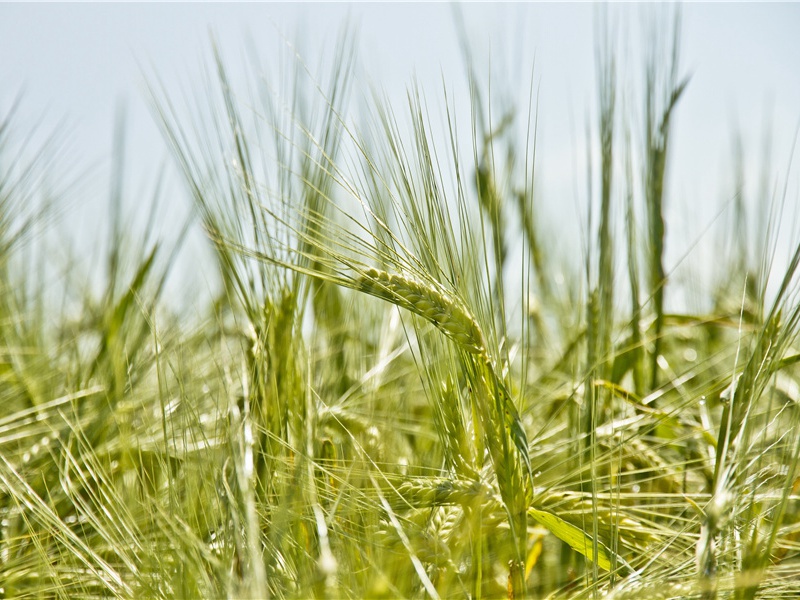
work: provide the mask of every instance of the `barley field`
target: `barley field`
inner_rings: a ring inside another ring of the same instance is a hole
[[[716,250],[701,257],[712,277],[697,288],[675,276],[665,248],[692,248],[667,219],[671,142],[692,77],[681,61],[681,15],[669,10],[668,25],[654,31],[651,52],[625,60],[636,82],[620,75],[621,46],[598,25],[595,110],[582,123],[591,153],[577,186],[585,197],[580,222],[561,225],[544,218],[550,197],[537,183],[538,79],[507,84],[523,91],[520,102],[501,102],[464,42],[470,111],[458,112],[445,75],[442,90],[422,90],[410,81],[405,103],[392,103],[379,92],[354,88],[355,44],[346,29],[331,52],[331,66],[316,71],[298,55],[288,62],[281,90],[263,89],[254,63],[249,87],[234,84],[220,52],[193,94],[176,98],[151,78],[148,100],[194,209],[194,219],[159,237],[129,229],[116,187],[108,194],[112,217],[99,285],[64,257],[37,249],[60,215],[42,181],[60,155],[44,148],[15,152],[26,135],[10,110],[0,121],[0,592],[3,598],[791,598],[800,596],[800,245],[790,223],[794,204],[790,156],[766,167],[761,194],[746,203],[743,165],[730,167],[733,194],[706,235]],[[178,257],[187,232],[203,231],[217,277],[198,313],[178,311],[166,292],[171,272],[197,266]],[[571,254],[559,250],[559,230],[581,232]],[[702,297],[699,312],[670,301],[682,294]]]

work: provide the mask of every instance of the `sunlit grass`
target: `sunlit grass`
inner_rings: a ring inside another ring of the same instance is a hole
[[[642,111],[628,109],[613,35],[606,29],[598,46],[598,115],[586,125],[600,162],[588,161],[584,256],[574,273],[549,248],[554,236],[534,190],[537,110],[533,82],[526,102],[497,114],[474,61],[468,57],[471,114],[462,116],[446,90],[435,128],[426,91],[412,86],[402,109],[376,94],[366,110],[353,116],[354,45],[342,35],[329,73],[313,73],[297,58],[290,89],[267,90],[255,72],[251,92],[234,89],[220,55],[191,114],[154,86],[152,104],[214,252],[221,285],[199,320],[172,313],[162,294],[182,234],[162,240],[132,237],[123,224],[121,189],[110,194],[114,216],[103,291],[72,289],[69,275],[40,290],[21,257],[34,223],[28,210],[46,164],[7,168],[13,120],[0,124],[0,554],[0,587],[5,597],[598,597],[789,597],[800,592],[799,414],[797,248],[784,273],[769,272],[770,259],[745,261],[739,246],[712,258],[728,276],[713,293],[707,314],[668,313],[664,299],[675,289],[665,262],[669,138],[686,84],[679,61],[677,24],[643,61]],[[80,299],[80,317],[53,307],[58,296]],[[746,206],[739,207],[736,226],[747,229]]]

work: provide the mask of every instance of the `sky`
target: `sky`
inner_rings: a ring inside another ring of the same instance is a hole
[[[407,87],[414,79],[435,99],[443,83],[455,90],[466,90],[464,63],[455,24],[456,9],[462,14],[478,66],[502,75],[509,91],[527,97],[531,67],[538,95],[537,186],[548,207],[548,217],[575,235],[569,224],[582,219],[585,185],[579,182],[584,172],[586,120],[592,118],[596,93],[595,58],[598,6],[590,4],[467,3],[463,5],[398,3],[304,3],[190,4],[179,3],[1,4],[0,16],[0,116],[6,112],[16,98],[21,98],[14,124],[16,136],[40,139],[57,127],[64,128],[68,168],[83,175],[79,193],[69,194],[64,227],[80,246],[107,226],[105,210],[115,116],[125,108],[127,183],[132,208],[145,201],[161,168],[171,161],[147,100],[147,83],[159,78],[168,97],[186,97],[201,88],[209,62],[212,32],[235,78],[246,73],[248,45],[275,67],[288,56],[290,44],[312,65],[329,57],[342,24],[351,23],[359,44],[356,89],[365,96],[370,85],[383,89],[389,99],[401,107]],[[682,6],[682,72],[692,77],[678,110],[670,167],[670,224],[690,241],[701,236],[731,193],[734,134],[742,135],[749,180],[758,180],[766,130],[771,132],[772,147],[770,171],[776,185],[786,174],[800,111],[800,4],[689,4]],[[654,11],[644,5],[620,4],[609,7],[621,50],[621,77],[632,90],[641,79],[640,44],[647,41],[644,24]],[[189,205],[178,184],[170,189],[168,201],[178,213]],[[797,184],[797,168],[789,180]]]

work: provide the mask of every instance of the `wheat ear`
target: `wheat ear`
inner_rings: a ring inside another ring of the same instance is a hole
[[[467,352],[480,355],[486,355],[484,338],[476,320],[465,306],[455,298],[429,285],[403,275],[389,273],[370,267],[358,280],[359,290],[388,301],[412,312],[430,321],[433,325]]]

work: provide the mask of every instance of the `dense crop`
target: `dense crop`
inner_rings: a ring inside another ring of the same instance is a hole
[[[0,591],[4,597],[454,597],[773,598],[800,595],[800,412],[798,246],[782,274],[770,272],[771,232],[759,232],[761,244],[714,257],[716,269],[725,273],[704,314],[667,313],[665,299],[675,288],[666,265],[666,194],[671,133],[688,80],[680,76],[677,27],[660,52],[643,61],[642,111],[623,115],[613,47],[601,47],[598,74],[597,156],[585,227],[587,242],[580,271],[554,252],[535,189],[535,106],[497,117],[470,61],[472,122],[462,131],[451,103],[444,101],[444,138],[435,136],[421,91],[411,90],[405,112],[378,98],[365,113],[351,119],[352,45],[340,43],[328,78],[316,78],[298,62],[294,88],[238,96],[218,58],[216,83],[190,118],[155,89],[153,105],[216,257],[221,288],[199,323],[172,313],[162,297],[175,239],[123,244],[122,225],[115,222],[104,293],[69,288],[69,277],[41,284],[23,261],[35,220],[26,208],[47,165],[9,163],[10,117],[0,125]],[[58,292],[80,311],[53,309]],[[463,136],[472,139],[473,156],[463,156]]]

